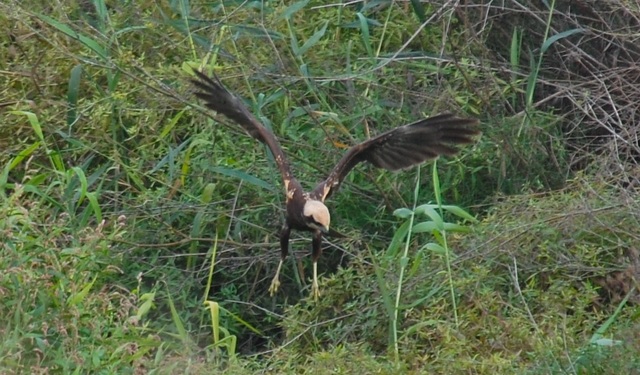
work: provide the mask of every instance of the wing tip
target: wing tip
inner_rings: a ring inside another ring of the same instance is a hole
[[[221,82],[217,75],[214,73],[212,77],[197,69],[192,69],[192,71],[196,77],[189,79],[192,84],[198,89],[206,91],[213,91],[220,92],[218,91],[229,92]]]

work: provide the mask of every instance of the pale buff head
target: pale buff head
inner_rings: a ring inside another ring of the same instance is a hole
[[[325,233],[328,232],[330,223],[330,215],[327,207],[321,202],[317,200],[309,200],[305,202],[303,211],[303,215],[308,226],[314,229],[320,230]]]

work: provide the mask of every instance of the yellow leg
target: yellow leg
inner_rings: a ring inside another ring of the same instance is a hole
[[[317,262],[313,262],[313,279],[311,289],[311,293],[313,297],[316,302],[318,301],[320,295],[318,282],[317,273]]]
[[[283,260],[281,259],[279,263],[277,268],[276,273],[271,283],[269,290],[270,296],[274,296],[278,289],[280,285],[279,276],[280,271],[283,264]]]

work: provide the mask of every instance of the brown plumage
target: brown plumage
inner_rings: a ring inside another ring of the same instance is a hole
[[[324,181],[320,182],[311,192],[304,192],[300,184],[293,176],[286,157],[276,137],[258,120],[249,111],[242,101],[229,92],[216,77],[211,78],[198,71],[194,71],[198,78],[191,80],[198,90],[195,95],[204,101],[208,108],[225,116],[238,124],[253,137],[267,145],[273,155],[282,177],[286,195],[286,219],[280,235],[281,258],[269,291],[273,295],[279,287],[279,274],[284,260],[288,253],[289,236],[292,229],[309,231],[313,233],[312,241],[313,278],[312,295],[317,299],[319,295],[317,276],[317,261],[321,253],[322,234],[328,232],[330,223],[330,214],[323,202],[337,190],[345,176],[360,162],[367,162],[377,167],[393,171],[407,168],[442,155],[452,156],[457,152],[455,145],[473,143],[480,132],[475,119],[460,118],[450,114],[441,114],[393,129],[350,148],[343,156]]]

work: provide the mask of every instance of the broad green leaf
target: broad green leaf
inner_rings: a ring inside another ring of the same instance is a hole
[[[93,286],[98,276],[94,276],[93,280],[89,283],[84,286],[79,292],[70,296],[67,300],[67,305],[72,306],[76,306],[84,300]]]
[[[439,228],[438,227],[433,221],[425,221],[427,222],[422,222],[414,225],[412,229],[412,233],[431,233]]]
[[[314,33],[303,45],[303,46],[298,49],[297,53],[298,57],[299,55],[303,55],[306,51],[315,46],[325,34],[327,27],[329,23],[330,22],[326,21],[323,27],[319,30]]]
[[[166,293],[167,291],[167,299],[169,306],[171,314],[172,319],[176,329],[178,331],[178,335],[184,343],[189,341],[189,337],[181,318],[171,297],[171,289],[170,291],[167,285]]]
[[[447,251],[444,247],[437,243],[433,242],[426,244],[424,248],[434,253],[441,255],[443,255],[447,253]]]
[[[579,28],[575,28],[557,34],[547,39],[543,44],[541,48],[541,52],[544,54],[552,44],[559,40],[570,36],[575,34],[584,32],[584,29]]]
[[[239,179],[247,183],[263,188],[272,192],[277,192],[278,190],[271,184],[267,182],[240,170],[220,166],[208,168],[212,171],[226,176],[227,176]]]
[[[393,213],[393,215],[400,218],[405,219],[409,218],[412,214],[413,213],[410,209],[406,208],[399,208],[401,209],[396,209]]]
[[[10,161],[5,168],[8,167],[7,174],[22,162],[26,158],[27,158],[37,149],[43,144],[39,141],[37,141],[32,144],[20,152]]]
[[[603,346],[613,346],[622,345],[624,342],[620,340],[617,340],[605,338],[601,338],[594,341],[593,342],[594,345]]]
[[[208,183],[203,190],[202,194],[201,195],[201,199],[200,199],[203,204],[208,204],[211,202],[215,188],[215,184],[212,183]]]
[[[10,114],[13,114],[26,116],[31,126],[38,138],[41,142],[44,142],[44,137],[43,132],[41,126],[37,117],[34,113],[26,111],[9,111]]]
[[[440,230],[443,228],[443,220],[441,216],[437,210],[433,207],[428,207],[420,206],[423,207],[419,212],[427,216],[435,223],[437,228]],[[416,212],[418,212],[417,209]]]
[[[445,205],[447,206],[443,206],[443,209],[463,219],[473,222],[479,222],[476,218],[472,216],[463,209],[457,206],[449,205]]]
[[[168,124],[164,126],[160,134],[159,139],[163,139],[173,130],[180,119],[185,112],[185,110],[181,110],[183,111],[179,111],[176,115],[172,117]]]
[[[79,198],[77,204],[79,205],[83,202],[86,195],[88,191],[88,185],[85,173],[81,168],[77,167],[73,167],[67,172],[69,181],[73,172],[80,182]]]
[[[97,197],[96,192],[86,192],[86,197],[89,201],[89,205],[91,208],[94,214],[95,220],[96,218],[97,223],[101,223],[102,221],[102,217],[101,208],[98,201]]]
[[[421,0],[410,0],[412,6],[415,14],[420,22],[422,23],[426,22],[426,13],[423,5]]]
[[[144,302],[140,305],[136,313],[136,317],[141,318],[146,315],[151,309],[154,305],[155,296],[155,292],[150,292],[152,293],[144,293],[144,294],[140,296],[140,300]]]
[[[289,20],[294,14],[301,10],[308,4],[310,0],[304,0],[295,3],[286,8],[282,14],[277,18],[280,20],[285,19]]]
[[[368,57],[374,57],[373,48],[371,44],[369,28],[368,24],[367,19],[362,13],[358,12],[357,17],[359,18],[360,24],[361,35],[363,43],[367,51]]]
[[[219,311],[219,304],[216,302],[207,300],[204,304],[206,305],[210,312],[212,329],[213,335],[213,343],[217,345],[220,340]]]
[[[225,313],[226,314],[230,316],[239,323],[258,335],[263,335],[263,333],[248,322],[243,319],[239,316],[235,314],[221,306],[220,305],[220,309],[224,311]]]
[[[83,69],[81,64],[80,64],[73,67],[71,71],[68,85],[67,94],[68,109],[67,110],[67,125],[72,126],[75,122],[77,118],[77,114],[76,111],[79,94],[81,78]]]
[[[406,237],[407,233],[409,229],[410,222],[407,221],[401,225],[396,231],[392,239],[386,252],[387,256],[394,256]]]
[[[42,14],[36,14],[36,16],[47,23],[60,31],[66,35],[71,38],[79,41],[97,54],[103,61],[108,61],[108,54],[106,50],[96,41],[88,37],[78,33],[72,29],[68,26],[52,18]]]

